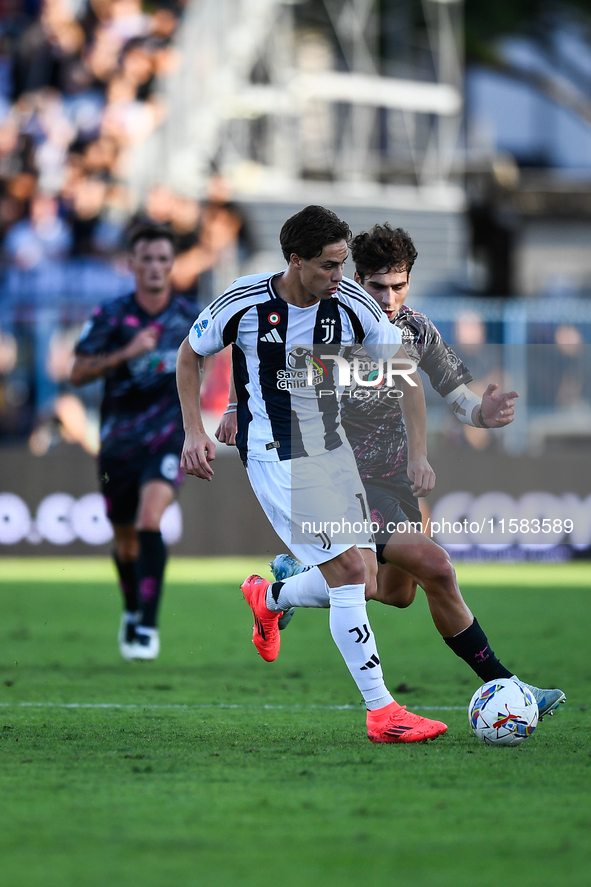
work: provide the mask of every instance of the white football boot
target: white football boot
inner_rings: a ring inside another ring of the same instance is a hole
[[[133,652],[133,646],[135,639],[135,629],[140,616],[140,613],[133,613],[126,611],[122,614],[118,634],[118,645],[121,656],[127,661],[131,661],[134,659]]]
[[[559,689],[541,689],[519,680],[515,675],[514,678],[531,692],[538,705],[539,715],[539,721],[546,715],[553,716],[555,709],[566,701],[565,693]]]
[[[135,633],[135,639],[132,645],[132,654],[131,658],[136,661],[144,661],[153,660],[158,657],[160,650],[159,630],[155,628],[148,628],[144,626],[137,626]]]

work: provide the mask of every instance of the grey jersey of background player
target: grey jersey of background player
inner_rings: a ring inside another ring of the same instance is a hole
[[[404,305],[410,284],[411,272],[418,253],[408,233],[400,228],[394,229],[386,223],[374,226],[371,231],[358,234],[352,241],[351,252],[356,269],[355,278],[378,303],[390,321],[401,330],[403,344],[408,354],[428,376],[432,386],[449,404],[460,422],[477,427],[488,427],[481,412],[485,402],[466,386],[473,378],[465,364],[443,340],[435,325],[427,316]],[[382,388],[364,388],[362,392],[358,386],[350,391],[342,406],[343,426],[352,445],[362,480],[378,480],[403,473],[408,459],[408,442],[399,402]],[[486,404],[495,426],[507,423],[494,414],[491,403]],[[492,395],[496,386],[486,392]]]
[[[361,479],[388,477],[406,467],[408,455],[408,443],[399,399],[387,395],[385,388],[372,388],[357,386],[352,388],[342,403],[342,424],[354,451]],[[408,354],[427,375],[434,390],[444,398],[456,391],[460,386],[472,381],[473,377],[464,363],[444,341],[432,321],[424,314],[402,305],[392,321],[401,331],[403,343]]]

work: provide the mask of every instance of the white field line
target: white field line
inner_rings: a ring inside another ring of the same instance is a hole
[[[317,710],[335,711],[348,710],[358,711],[362,710],[360,705],[279,705],[266,704],[260,705],[228,704],[149,704],[133,703],[129,704],[119,703],[72,703],[50,702],[1,702],[0,708],[46,708],[79,709],[167,710],[193,710],[212,709],[223,710],[227,709],[296,711]],[[435,706],[413,705],[412,710],[435,711],[463,711],[466,706]]]

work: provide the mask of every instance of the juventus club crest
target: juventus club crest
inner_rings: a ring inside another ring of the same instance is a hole
[[[335,329],[335,319],[327,319],[322,320],[320,325],[324,332],[324,336],[321,341],[325,344],[330,344],[333,342]]]

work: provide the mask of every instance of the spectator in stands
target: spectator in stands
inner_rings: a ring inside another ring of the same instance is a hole
[[[506,386],[508,382],[504,378],[502,362],[497,346],[487,343],[487,332],[485,324],[479,313],[472,311],[464,311],[459,314],[454,324],[453,340],[461,357],[469,364],[473,378],[471,388],[479,396],[483,396],[490,382],[497,381]],[[472,426],[450,421],[450,416],[445,416],[444,425],[447,437],[459,441],[463,438],[474,449],[483,450],[489,447],[495,439],[490,430],[476,429]]]
[[[47,368],[55,366],[55,350],[47,347],[62,334],[62,304],[75,313],[92,289],[93,299],[118,295],[128,272],[121,246],[131,209],[126,183],[131,147],[147,137],[166,113],[154,88],[156,81],[177,69],[181,53],[174,41],[184,3],[157,0],[148,8],[139,0],[89,0],[81,5],[65,0],[0,0],[0,247],[4,268],[0,268],[12,304],[40,305],[27,334],[27,353],[33,354],[29,388],[34,394],[37,430],[52,421],[63,398],[62,376]],[[174,269],[175,285],[191,299],[201,286],[208,301],[207,275],[220,259],[234,261],[236,236],[242,245],[245,228],[240,212],[230,203],[224,182],[216,179],[214,191],[202,207],[194,195],[176,194],[163,184],[150,190],[141,219],[171,226],[179,240],[180,253]],[[70,315],[69,322],[75,325],[79,319]]]
[[[84,46],[84,31],[72,17],[64,0],[43,0],[39,16],[31,22],[21,35],[16,54],[14,69],[14,86],[16,95],[38,90],[48,85],[62,89],[64,75],[69,65],[78,58]]]
[[[157,225],[170,225],[172,217],[175,196],[171,189],[164,184],[158,183],[151,187],[147,194],[146,199],[145,206],[134,215],[131,220],[131,224],[151,223]]]
[[[112,138],[122,148],[145,141],[153,130],[163,119],[163,111],[164,107],[155,97],[142,102],[136,96],[135,86],[122,75],[116,75],[111,78],[107,90],[107,101],[101,127],[101,134]]]
[[[37,190],[59,197],[74,216],[74,253],[88,252],[87,236],[80,229],[97,228],[116,203],[117,209],[109,214],[120,222],[122,192],[114,183],[125,169],[127,146],[145,139],[162,118],[163,109],[153,94],[154,79],[172,70],[179,52],[171,45],[178,23],[178,15],[168,4],[145,13],[139,0],[91,0],[76,18],[68,0],[41,0],[38,12],[29,13],[23,2],[3,0],[0,42],[4,77],[0,79],[0,100],[0,122],[0,237],[8,237],[5,257],[22,267],[22,239],[31,240],[32,230],[38,228],[28,204]],[[117,251],[117,238],[102,238],[98,251],[103,255]],[[54,235],[66,225],[55,212]],[[59,248],[56,255],[65,255],[68,249]],[[96,242],[89,247],[93,254],[98,250]],[[29,255],[24,264],[36,264]],[[107,191],[100,201],[99,191]]]
[[[7,179],[21,170],[18,155],[19,130],[15,120],[7,117],[0,125],[0,178]]]
[[[183,292],[189,298],[196,299],[198,294],[200,274],[209,267],[212,258],[208,249],[201,244],[202,231],[201,222],[202,212],[200,204],[196,199],[174,193],[171,208],[171,225],[177,237],[178,250],[173,273],[173,278],[177,291]]]
[[[120,64],[121,74],[125,81],[135,89],[135,98],[144,101],[151,96],[154,86],[156,66],[155,61],[155,52],[157,45],[149,38],[134,38],[126,43],[122,51]]]
[[[27,399],[28,389],[24,381],[16,378],[13,373],[17,365],[18,355],[18,347],[16,338],[10,331],[3,329],[0,325],[0,437],[5,439],[18,432],[20,423],[19,415]]]
[[[106,210],[108,183],[98,175],[84,176],[77,182],[73,190],[71,212],[72,240],[72,256],[80,256],[101,257],[111,255],[117,247],[122,244],[123,228],[108,217]]]
[[[116,178],[118,153],[117,142],[113,139],[106,136],[101,136],[85,145],[84,156],[84,167],[88,173],[93,173]]]
[[[250,253],[252,245],[248,228],[240,208],[230,200],[230,187],[222,176],[215,174],[209,182],[208,198],[200,208],[197,203],[186,198],[178,198],[172,209],[172,223],[178,234],[184,234],[185,249],[178,254],[172,274],[175,288],[186,293],[193,292],[197,295],[199,278],[202,278],[199,297],[205,303],[211,296],[207,286],[203,286],[203,274],[209,271],[221,261],[237,262],[239,255],[242,260]]]

